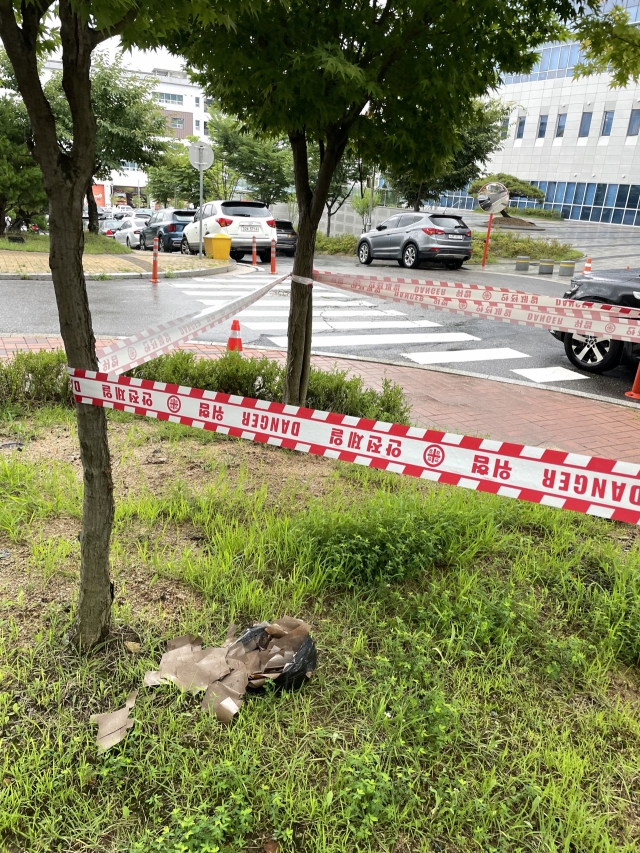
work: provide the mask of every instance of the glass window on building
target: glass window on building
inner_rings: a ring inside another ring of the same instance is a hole
[[[558,115],[556,127],[556,137],[563,137],[564,135],[566,124],[567,114],[563,113]]]
[[[500,135],[501,139],[506,139],[508,135],[509,127],[509,118],[507,117],[502,120],[501,127]]]
[[[516,139],[522,139],[524,134],[526,118],[525,116],[520,116],[518,119],[516,134]]]
[[[593,112],[583,112],[582,114],[578,136],[583,138],[589,136],[590,129]]]
[[[195,105],[196,107],[200,107],[200,98],[201,97],[197,96],[195,98]]]
[[[176,104],[183,105],[183,95],[179,94],[161,92],[156,93],[156,98],[159,103]]]
[[[184,120],[185,119],[173,116],[171,119],[171,127],[174,129],[184,129]]]
[[[610,136],[614,117],[614,111],[604,111],[601,132],[601,136]]]
[[[627,136],[637,136],[640,130],[640,110],[636,109],[633,109],[630,116],[627,134]]]
[[[200,129],[200,120],[195,120],[195,129],[198,130]]]
[[[540,115],[539,120],[537,138],[545,138],[546,132],[548,121],[548,115]]]
[[[210,124],[206,121],[204,121],[203,124],[203,131],[205,136],[208,136],[209,134],[208,124]]]

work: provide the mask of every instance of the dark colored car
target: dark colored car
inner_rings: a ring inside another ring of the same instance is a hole
[[[376,259],[395,259],[401,267],[415,268],[425,261],[433,261],[443,263],[449,269],[459,269],[472,255],[472,237],[471,232],[460,216],[425,212],[396,215],[361,236],[357,246],[357,253],[360,263],[367,265]]]
[[[174,209],[163,209],[154,212],[140,236],[140,246],[141,250],[153,249],[154,238],[158,236],[158,247],[160,252],[171,252],[180,248],[184,227],[192,221],[196,210]]]
[[[640,361],[640,343],[626,342],[589,335],[582,335],[551,330],[551,334],[564,343],[565,351],[570,362],[579,369],[589,373],[602,373],[614,369],[622,364],[636,370]],[[614,270],[576,275],[572,280],[570,288],[564,293],[564,298],[640,309],[640,270]]]
[[[290,257],[294,256],[298,240],[297,233],[294,228],[292,222],[285,220],[276,219],[277,241],[277,250]]]

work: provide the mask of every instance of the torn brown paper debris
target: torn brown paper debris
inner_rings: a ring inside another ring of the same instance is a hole
[[[134,720],[129,717],[129,712],[134,706],[138,691],[134,689],[128,696],[124,707],[114,712],[94,715],[90,716],[90,721],[98,724],[97,746],[104,751],[117,744],[125,738],[128,730],[132,728],[134,724]]]
[[[213,710],[218,720],[223,723],[228,724],[239,711],[242,705],[242,697],[235,691],[226,686],[223,682],[216,682],[209,687],[203,699],[201,706],[203,710]]]

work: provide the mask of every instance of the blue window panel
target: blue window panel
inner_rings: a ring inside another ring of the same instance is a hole
[[[640,109],[632,109],[628,125],[627,136],[638,136],[640,129]]]
[[[625,207],[630,187],[629,185],[619,185],[615,203],[615,207]]]
[[[633,225],[636,215],[635,211],[631,210],[625,211],[622,224],[627,225]]]
[[[536,82],[539,78],[539,74],[537,71],[533,71],[530,76],[532,81]]]
[[[580,220],[585,221],[589,221],[590,219],[591,211],[591,207],[587,207],[585,206],[581,208],[580,216]]]
[[[624,213],[624,210],[616,208],[614,209],[611,221],[614,224],[621,224]]]
[[[543,192],[546,192],[547,186],[547,182],[545,181],[540,181],[538,184],[539,189]]]
[[[555,202],[552,206],[553,210],[555,210],[560,211],[562,208],[562,204],[556,203]]]
[[[610,136],[614,117],[614,111],[613,110],[609,111],[604,111],[602,124],[601,131],[601,136]]]
[[[584,204],[591,205],[594,201],[595,192],[596,188],[596,184],[590,182],[587,186],[584,202]]]
[[[576,184],[575,182],[569,182],[566,186],[565,196],[564,200],[566,204],[573,204],[574,199]]]
[[[552,48],[550,61],[549,70],[554,71],[559,68],[559,62],[561,50],[560,46]]]
[[[635,226],[640,225],[640,212],[636,213],[635,222]]]
[[[593,113],[586,111],[582,113],[578,136],[582,138],[590,136],[589,135]]]
[[[575,204],[581,204],[583,203],[586,186],[586,183],[577,183],[574,201]]]
[[[557,203],[559,202],[561,203],[565,201],[564,195],[565,196],[566,182],[559,182],[557,185],[555,197],[554,201]]]
[[[637,209],[640,196],[640,185],[631,185],[627,201],[626,207],[629,209]]]
[[[618,184],[609,184],[608,187],[604,204],[609,207],[613,207],[615,203],[615,200],[618,189]]]
[[[574,205],[571,210],[571,213],[570,218],[573,220],[578,220],[580,217],[580,207],[576,205]]]
[[[551,48],[546,48],[541,51],[540,71],[544,72],[548,71],[551,57]]]
[[[567,205],[566,205],[562,207],[561,212],[563,218],[565,219],[569,219],[570,217],[571,211],[571,207]]]
[[[593,202],[596,206],[600,206],[604,204],[606,192],[607,185],[603,183],[596,184],[595,196],[594,197]]]
[[[540,115],[539,117],[537,138],[545,138],[548,122],[548,115]]]
[[[518,119],[516,131],[516,139],[521,139],[523,138],[526,120],[526,116],[520,116]]]
[[[542,209],[548,210],[552,209],[552,204],[548,202],[544,202],[542,206],[544,208]]]
[[[554,182],[548,182],[547,187],[545,198],[545,201],[549,202],[553,202],[557,184]]]
[[[593,207],[591,210],[590,222],[591,221],[599,222],[601,217],[602,212],[602,208],[598,207]]]
[[[568,66],[568,62],[570,51],[570,45],[566,45],[561,48],[560,57],[558,65],[559,69],[566,69]]]
[[[608,223],[611,221],[611,217],[613,212],[612,208],[604,208],[602,212],[601,221],[603,223]]]
[[[569,68],[572,69],[580,60],[580,43],[573,43],[571,47],[569,59]]]

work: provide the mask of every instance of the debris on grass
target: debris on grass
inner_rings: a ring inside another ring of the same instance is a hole
[[[137,689],[129,693],[124,707],[114,712],[92,715],[90,721],[98,724],[98,730],[97,743],[100,750],[105,751],[123,740],[128,732],[134,725],[134,720],[129,717],[130,710],[134,707],[138,691]]]

